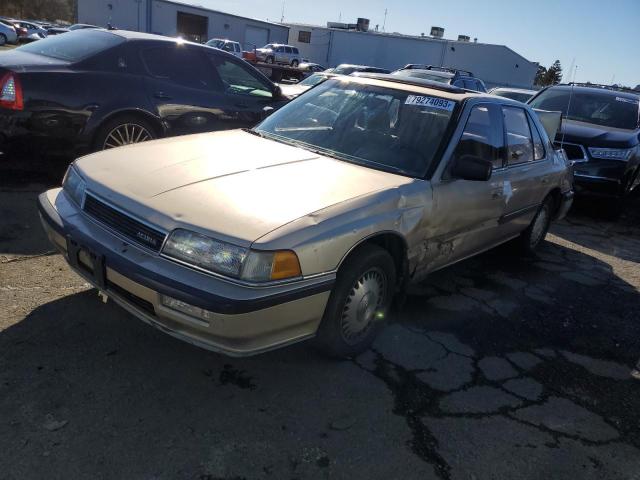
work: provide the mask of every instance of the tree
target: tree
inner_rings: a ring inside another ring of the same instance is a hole
[[[14,18],[44,20],[54,21],[59,20],[63,20],[71,22],[75,21],[75,0],[2,0],[0,3],[0,16],[12,17]]]
[[[559,60],[557,60],[549,67],[545,76],[545,85],[554,85],[560,83],[563,77],[562,72],[562,68]]]
[[[538,65],[538,66],[534,82],[535,85],[544,86],[544,80],[546,76],[547,72],[547,68],[541,65]]]

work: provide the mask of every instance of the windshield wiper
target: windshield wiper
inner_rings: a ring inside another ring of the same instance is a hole
[[[331,131],[334,129],[330,126],[314,126],[312,127],[279,127],[275,128],[275,132],[290,132],[311,131]]]

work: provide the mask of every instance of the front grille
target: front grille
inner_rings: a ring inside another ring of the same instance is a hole
[[[568,143],[555,142],[556,147],[562,147],[565,151],[569,160],[576,161],[587,161],[588,159],[586,153],[584,149],[581,145]]]
[[[141,222],[117,210],[92,196],[88,194],[85,196],[84,211],[101,223],[135,243],[143,246],[157,252],[159,251],[165,238],[165,234],[148,226]]]
[[[142,310],[151,315],[155,317],[155,311],[154,307],[152,303],[135,295],[130,292],[111,282],[107,282],[107,288],[112,291],[116,293],[125,300]]]

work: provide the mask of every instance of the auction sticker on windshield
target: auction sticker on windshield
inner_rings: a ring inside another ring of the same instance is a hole
[[[417,95],[408,95],[405,104],[408,105],[412,105],[428,107],[449,111],[452,111],[455,105],[455,102],[445,99],[434,97],[423,96]]]

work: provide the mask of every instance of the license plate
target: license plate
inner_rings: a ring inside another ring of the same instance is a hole
[[[67,251],[69,262],[73,267],[86,273],[93,279],[96,286],[104,289],[106,286],[106,281],[105,260],[104,256],[97,253],[85,246],[74,240],[71,236],[67,236]]]

